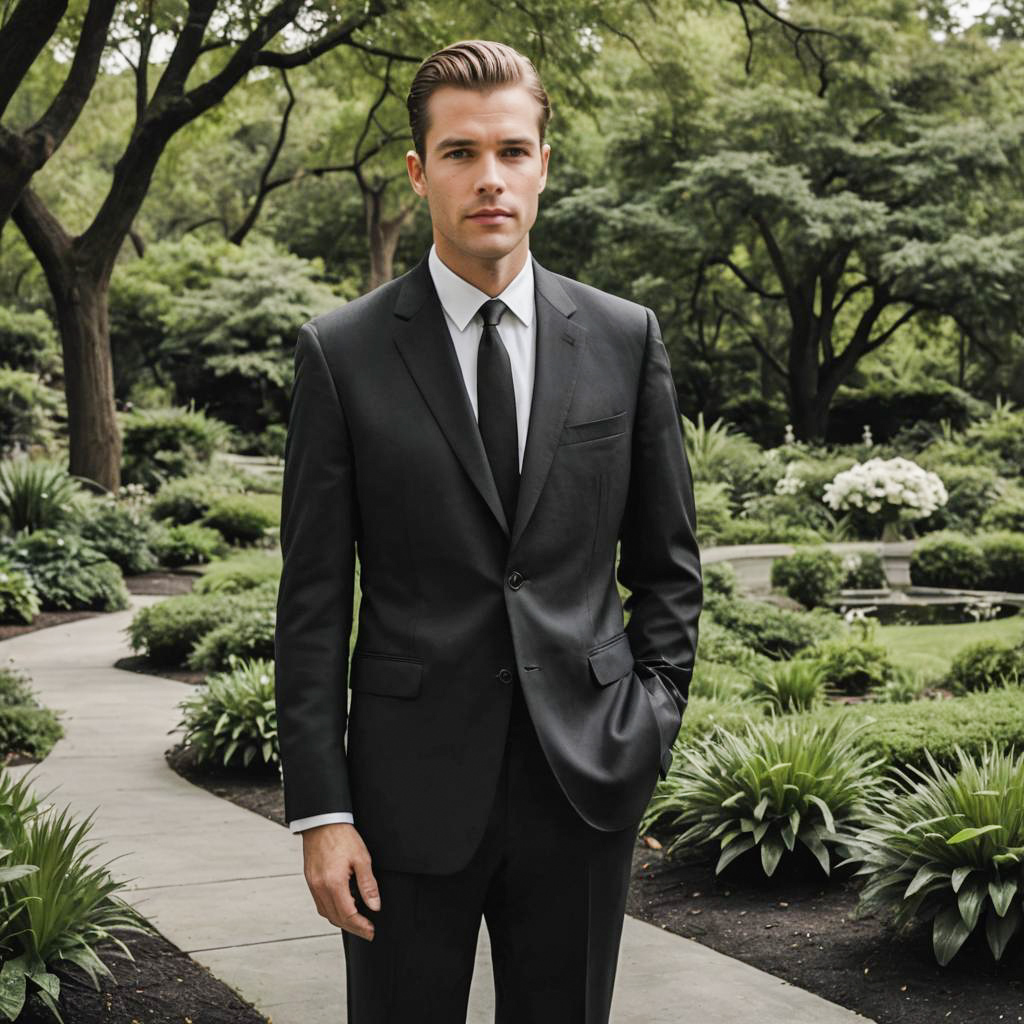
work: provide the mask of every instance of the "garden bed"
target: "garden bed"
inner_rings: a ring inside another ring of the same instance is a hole
[[[861,882],[848,867],[827,880],[814,860],[797,863],[787,879],[743,878],[739,861],[716,880],[713,861],[687,865],[666,861],[661,852],[638,840],[626,913],[742,961],[883,1024],[938,1024],[942,1021],[977,1022],[1019,1021],[1024,1018],[1024,949],[1020,941],[1011,944],[999,965],[993,961],[980,928],[945,969],[937,965],[932,951],[930,925],[923,925],[904,940],[890,939],[883,922],[874,916],[850,920]],[[272,772],[260,779],[241,769],[198,770],[180,744],[166,753],[169,766],[197,785],[284,826],[283,790]]]

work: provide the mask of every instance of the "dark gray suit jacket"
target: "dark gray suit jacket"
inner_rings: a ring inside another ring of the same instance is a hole
[[[507,523],[425,257],[414,270],[302,326],[298,334],[283,487],[281,539],[284,558],[276,623],[276,705],[287,820],[333,811],[352,811],[376,868],[442,874],[463,868],[480,841],[497,784],[516,672],[545,754],[568,799],[585,820],[602,831],[637,826],[660,773],[664,776],[685,708],[697,643],[702,586],[692,481],[667,353],[652,311],[534,265],[537,318],[535,382],[515,520]],[[356,549],[360,566],[361,605],[356,639],[349,662]],[[628,629],[615,579],[616,544],[622,539],[618,578],[630,591]]]

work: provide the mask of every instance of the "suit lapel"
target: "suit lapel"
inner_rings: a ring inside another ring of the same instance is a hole
[[[586,340],[586,329],[568,319],[577,308],[554,276],[534,261],[537,336],[535,374],[528,431],[516,508],[514,533],[510,531],[493,477],[442,308],[425,257],[405,277],[394,309],[395,317],[394,340],[400,354],[448,442],[511,544],[516,545],[535,507],[549,470],[576,383],[580,357]]]
[[[536,351],[535,374],[528,430],[511,542],[513,548],[525,530],[543,487],[555,453],[575,387],[581,357],[586,343],[587,330],[570,318],[576,307],[555,276],[533,259],[536,305]]]

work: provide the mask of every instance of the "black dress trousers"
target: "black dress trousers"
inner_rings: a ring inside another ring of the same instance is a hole
[[[465,1024],[481,918],[486,920],[492,950],[497,1024],[608,1024],[637,829],[603,832],[586,823],[566,799],[545,758],[514,672],[512,713],[496,795],[482,841],[466,868],[451,875],[435,875],[375,870],[381,898],[381,911],[368,909],[351,879],[357,909],[375,924],[373,941],[342,932],[346,964],[348,1024]]]

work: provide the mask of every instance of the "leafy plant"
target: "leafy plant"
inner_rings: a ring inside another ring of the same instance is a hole
[[[31,623],[41,610],[39,596],[29,573],[15,568],[6,560],[0,558],[0,622],[10,622]]]
[[[824,688],[825,676],[821,664],[816,660],[807,658],[771,663],[760,670],[754,671],[751,678],[749,694],[753,699],[768,703],[774,711],[782,714],[810,710],[824,702],[825,696]]]
[[[6,522],[8,528],[12,533],[31,532],[45,528],[59,528],[74,519],[76,512],[76,502],[84,493],[79,483],[62,467],[46,459],[12,458],[0,462],[0,515]]]
[[[950,587],[971,589],[979,586],[985,575],[985,561],[983,553],[972,538],[950,531],[939,531],[920,540],[915,546],[910,559],[910,574],[912,583],[916,586]]]
[[[797,548],[792,554],[774,559],[771,568],[771,583],[773,587],[783,589],[787,595],[808,608],[813,608],[824,604],[828,598],[837,594],[844,577],[844,572],[841,557],[826,546],[818,545]]]
[[[879,909],[891,916],[897,932],[906,931],[914,920],[932,921],[933,950],[940,965],[947,965],[984,917],[985,938],[997,961],[1022,923],[1021,898],[1024,893],[1024,754],[1004,753],[994,743],[977,762],[957,746],[958,772],[942,767],[929,755],[928,770],[889,768],[898,789],[872,826],[863,830],[853,841],[857,851],[848,862],[862,862],[856,874],[868,876],[854,913],[857,918]]]
[[[229,671],[209,675],[204,687],[178,705],[185,711],[178,728],[185,729],[183,744],[194,749],[197,764],[216,762],[224,766],[238,764],[246,768],[255,760],[264,765],[278,765],[280,761],[277,733],[273,661],[261,658],[245,659],[231,655]]]
[[[745,731],[736,734],[720,727],[691,749],[683,746],[664,780],[659,781],[639,828],[643,831],[662,818],[672,817],[667,827],[679,831],[664,850],[668,857],[681,850],[717,844],[720,851],[714,874],[748,851],[757,849],[764,873],[771,877],[782,858],[800,843],[812,853],[827,876],[830,872],[832,846],[845,857],[856,832],[855,824],[873,819],[886,791],[877,769],[883,759],[873,760],[856,742],[857,729],[840,715],[823,725],[795,716],[774,717],[761,723],[748,720]]]

